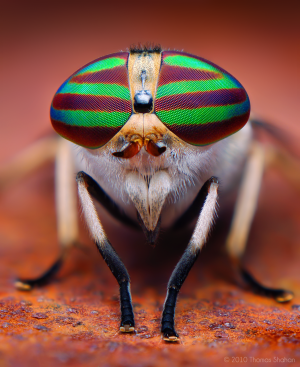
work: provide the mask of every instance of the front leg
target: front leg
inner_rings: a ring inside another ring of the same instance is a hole
[[[103,258],[118,282],[120,289],[121,318],[120,331],[123,332],[134,332],[134,317],[131,299],[130,288],[130,277],[123,263],[108,240],[97,214],[94,204],[88,190],[89,184],[91,178],[83,172],[78,172],[76,180],[77,180],[79,196],[81,201],[82,207],[86,222],[89,228],[91,234],[96,243],[97,247]]]
[[[174,324],[175,308],[178,294],[180,289],[197,258],[201,249],[205,243],[210,230],[213,223],[217,207],[218,191],[218,180],[213,176],[207,183],[207,195],[191,239],[183,255],[174,270],[170,278],[168,285],[168,289],[163,312],[161,326],[161,330],[164,341],[173,342],[178,340],[178,334],[176,333]]]

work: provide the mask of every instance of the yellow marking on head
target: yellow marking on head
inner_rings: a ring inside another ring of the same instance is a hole
[[[151,53],[143,52],[141,53],[135,53],[129,55],[128,65],[129,81],[131,97],[133,103],[136,92],[143,90],[142,81],[141,75],[144,70],[146,73],[146,77],[144,87],[145,90],[149,90],[151,92],[153,100],[154,101],[156,93],[157,82],[161,64],[161,53]],[[134,106],[132,106],[132,107],[134,111]],[[154,110],[154,103],[153,108]]]

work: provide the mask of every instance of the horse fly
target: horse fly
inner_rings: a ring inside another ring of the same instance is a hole
[[[245,248],[249,230],[255,210],[264,167],[271,159],[262,145],[253,138],[253,128],[249,120],[250,106],[248,95],[243,87],[233,76],[213,63],[202,58],[178,51],[164,51],[159,47],[133,47],[127,52],[120,52],[102,57],[86,65],[70,76],[56,92],[51,105],[51,122],[56,132],[65,139],[49,138],[29,149],[22,159],[23,174],[26,170],[23,160],[35,158],[35,162],[29,165],[27,171],[39,165],[56,151],[56,195],[58,222],[58,235],[62,250],[61,256],[50,269],[37,279],[23,279],[16,282],[17,288],[27,290],[46,281],[57,272],[71,244],[77,243],[76,193],[72,189],[74,171],[72,162],[76,163],[78,192],[86,223],[99,251],[119,284],[121,311],[120,332],[134,332],[135,324],[130,291],[130,278],[125,266],[109,242],[94,203],[94,199],[104,206],[107,211],[124,224],[133,228],[142,228],[148,242],[154,244],[161,228],[172,230],[192,222],[196,211],[197,219],[193,234],[185,251],[170,277],[161,322],[162,339],[171,342],[179,340],[174,323],[176,300],[181,287],[207,239],[216,215],[218,201],[219,181],[224,193],[237,181],[243,171],[243,176],[232,223],[226,246],[233,264],[251,286],[283,303],[293,298],[292,292],[279,289],[270,289],[259,284],[241,265],[241,258]],[[11,171],[21,165],[17,158],[6,177],[8,181],[13,177]]]

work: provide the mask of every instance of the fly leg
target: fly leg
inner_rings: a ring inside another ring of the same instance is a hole
[[[244,280],[256,291],[274,299],[279,302],[285,302],[290,301],[293,297],[293,293],[288,290],[268,288],[262,285],[246,270],[241,266],[241,259],[246,247],[247,239],[256,208],[265,164],[265,154],[264,150],[260,144],[255,141],[252,146],[245,169],[239,193],[229,234],[226,243],[226,247],[235,269],[241,273]]]
[[[207,187],[207,195],[201,211],[194,231],[190,241],[183,255],[176,266],[170,278],[168,285],[168,289],[163,311],[161,325],[161,330],[164,340],[170,342],[174,342],[178,340],[178,335],[175,330],[174,322],[176,301],[180,289],[199,254],[201,249],[205,243],[210,230],[214,221],[217,207],[218,191],[218,181],[214,176],[206,183]]]
[[[58,272],[61,266],[69,248],[74,244],[77,243],[78,234],[77,211],[77,197],[74,179],[74,165],[72,153],[70,145],[66,140],[57,138],[58,142],[56,159],[55,178],[56,176],[55,186],[57,219],[58,235],[58,240],[61,248],[61,252],[58,258],[51,267],[40,276],[34,279],[20,279],[16,281],[15,286],[21,290],[29,290],[34,286],[39,286],[45,284]]]
[[[107,238],[98,216],[89,191],[89,186],[92,186],[92,178],[83,172],[79,172],[77,175],[77,180],[79,197],[82,205],[83,212],[87,225],[101,255],[115,277],[119,285],[120,293],[121,317],[120,332],[134,332],[134,317],[131,299],[130,286],[130,278],[126,268]],[[95,190],[97,186],[93,185],[92,189]]]

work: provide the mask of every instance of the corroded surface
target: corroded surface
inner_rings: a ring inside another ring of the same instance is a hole
[[[195,364],[199,359],[205,363],[220,361],[226,357],[233,358],[247,356],[250,364],[250,358],[270,358],[271,351],[278,350],[271,356],[294,358],[299,360],[300,332],[299,328],[300,316],[299,308],[279,308],[272,305],[260,305],[252,303],[259,300],[241,294],[222,284],[218,284],[218,292],[211,288],[201,295],[207,297],[194,300],[189,299],[181,301],[178,310],[178,327],[181,331],[182,340],[180,345],[165,345],[158,334],[160,310],[156,303],[163,300],[145,292],[147,303],[144,297],[137,297],[145,305],[135,304],[137,319],[137,332],[133,335],[121,335],[115,331],[118,325],[118,308],[115,300],[102,300],[98,302],[95,297],[68,298],[67,294],[59,295],[58,287],[48,289],[47,296],[52,296],[52,299],[36,294],[24,297],[17,301],[9,298],[2,299],[0,306],[1,328],[1,350],[6,356],[5,360],[18,365],[29,365],[33,362],[39,361],[41,365],[46,366],[61,363],[72,366],[82,363],[93,366],[103,362],[119,366],[153,366],[167,361],[175,365]],[[18,353],[13,352],[17,349]]]
[[[0,336],[0,359],[4,365],[30,366],[34,365],[49,366],[57,365],[78,366],[83,364],[89,366],[105,365],[120,366],[155,366],[167,363],[177,366],[196,365],[200,361],[208,365],[218,364],[229,358],[231,364],[242,358],[243,365],[252,365],[257,358],[286,358],[285,363],[289,364],[293,359],[300,364],[300,294],[298,266],[299,252],[296,241],[299,237],[299,214],[296,209],[297,203],[291,205],[292,193],[287,191],[277,205],[281,205],[281,210],[266,214],[272,205],[272,198],[277,190],[285,191],[288,185],[273,173],[267,175],[262,191],[263,196],[250,239],[253,243],[245,260],[249,268],[269,285],[283,286],[294,290],[296,295],[293,302],[281,305],[237,287],[231,280],[222,246],[228,226],[230,209],[226,207],[220,214],[220,220],[209,243],[202,253],[182,290],[177,307],[177,329],[181,337],[180,344],[169,345],[162,341],[159,329],[167,279],[183,248],[175,249],[170,253],[165,233],[156,249],[149,248],[137,237],[137,244],[126,244],[126,249],[119,244],[116,236],[114,241],[131,274],[133,299],[136,318],[136,333],[131,335],[118,333],[119,321],[118,285],[86,234],[85,229],[81,227],[81,241],[86,244],[83,249],[74,249],[53,283],[29,293],[16,291],[13,287],[13,281],[17,275],[26,276],[37,275],[53,262],[58,252],[56,241],[52,183],[53,177],[53,166],[49,165],[1,197],[1,259]],[[184,242],[189,234],[178,234],[168,237],[171,242],[178,236]],[[279,219],[289,211],[289,220]],[[117,223],[112,232],[122,231]]]
[[[282,359],[275,366],[300,366],[300,274],[299,270],[300,248],[300,225],[299,194],[276,172],[268,172],[261,191],[258,211],[254,221],[244,262],[256,277],[270,286],[287,287],[295,292],[295,299],[287,304],[279,304],[241,289],[232,282],[223,249],[232,211],[233,197],[223,206],[212,238],[201,254],[182,289],[177,308],[177,330],[182,338],[179,344],[166,344],[160,339],[159,324],[168,278],[188,239],[188,234],[164,234],[156,249],[148,248],[139,234],[135,234],[129,244],[128,236],[117,223],[110,229],[103,223],[111,240],[127,266],[132,279],[132,292],[138,333],[131,335],[121,335],[118,331],[119,321],[118,289],[116,282],[82,227],[80,236],[85,249],[74,249],[53,283],[29,293],[17,292],[12,285],[17,276],[28,277],[38,275],[53,262],[58,253],[55,224],[53,180],[53,165],[49,165],[36,174],[8,190],[0,193],[0,366],[83,366],[214,366],[240,364],[247,366],[264,366],[275,357]],[[1,9],[0,128],[0,162],[4,162],[46,132],[50,132],[49,104],[57,88],[67,76],[86,63],[100,56],[124,49],[133,42],[154,40],[167,48],[174,48],[204,57],[222,66],[240,80],[249,94],[253,110],[282,128],[294,141],[287,145],[295,147],[299,155],[299,46],[299,1],[291,1],[286,6],[281,2],[186,2],[170,6],[168,2],[132,2],[123,8],[114,2],[96,2],[85,11],[82,3],[54,1],[48,2],[2,2]]]

